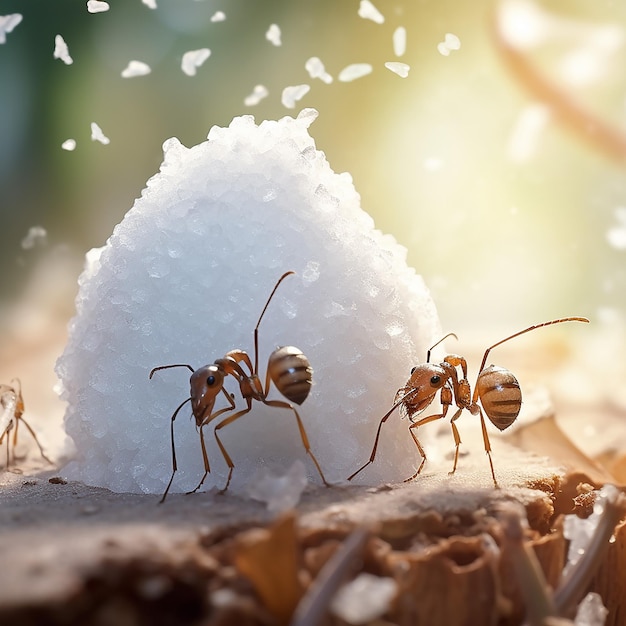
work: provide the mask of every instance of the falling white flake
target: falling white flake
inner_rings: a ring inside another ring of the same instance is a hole
[[[392,38],[394,53],[398,58],[404,55],[406,51],[406,28],[401,26],[394,31]]]
[[[55,35],[55,46],[53,54],[53,59],[60,59],[67,65],[73,64],[73,60],[69,53],[68,47],[66,43],[61,35]]]
[[[310,90],[310,86],[307,84],[298,85],[285,87],[282,93],[281,101],[284,106],[288,108],[295,108],[296,103],[304,97]]]
[[[123,78],[130,78],[150,74],[151,70],[150,66],[143,62],[135,60],[131,60],[126,68],[120,73]]]
[[[244,99],[244,106],[256,106],[262,100],[267,97],[269,93],[267,88],[263,85],[258,85],[254,86],[253,92]]]
[[[310,77],[314,79],[317,78],[321,79],[324,83],[329,84],[333,82],[333,77],[325,71],[325,67],[321,60],[317,57],[311,57],[306,61],[305,66],[306,71],[309,73]]]
[[[449,56],[451,51],[459,50],[461,46],[460,39],[455,35],[450,33],[446,33],[444,41],[439,43],[437,47],[439,53],[445,56]]]
[[[101,129],[96,122],[91,122],[91,139],[94,141],[98,141],[103,144],[106,145],[110,143],[110,139],[104,135]]]
[[[407,64],[399,62],[386,62],[385,67],[402,78],[406,78],[409,74],[410,66]]]
[[[21,246],[24,250],[28,250],[33,248],[38,245],[45,245],[47,242],[47,231],[43,227],[39,226],[32,226],[29,230],[26,236],[21,242]]]
[[[98,0],[88,0],[87,4],[87,8],[89,13],[96,13],[105,12],[109,10],[110,8],[109,4],[106,2]]]
[[[6,41],[6,35],[11,32],[12,32],[15,27],[22,21],[23,17],[22,15],[17,13],[3,16],[0,16],[0,44],[4,44]]]
[[[339,74],[338,79],[341,82],[349,82],[357,79],[367,75],[371,73],[373,68],[370,64],[364,63],[358,63],[349,65],[342,70]]]
[[[378,24],[384,23],[385,19],[383,15],[379,11],[372,3],[370,0],[361,0],[360,3],[358,12],[358,16],[364,19],[368,19]]]
[[[618,224],[612,227],[607,231],[606,236],[608,242],[610,246],[618,250],[626,250],[626,207],[619,207],[615,209],[614,214]]]
[[[67,151],[71,151],[75,150],[76,146],[76,142],[75,140],[70,138],[63,142],[61,146],[62,148],[63,149]]]
[[[157,5],[156,0],[142,0],[143,4],[147,6],[151,9],[157,9]]]
[[[374,621],[386,613],[390,606],[392,600],[397,593],[398,586],[394,579],[389,577],[380,577],[367,573],[361,573],[355,579],[339,588],[330,605],[330,610],[334,615],[351,624],[358,625]]]
[[[226,20],[226,16],[224,12],[222,11],[216,11],[209,20],[214,23],[217,22],[221,22]]]
[[[281,46],[281,31],[279,26],[275,24],[271,24],[267,31],[265,35],[266,39],[271,42],[275,46]]]
[[[182,59],[181,68],[184,73],[189,76],[195,76],[199,67],[208,59],[211,53],[210,49],[206,48],[192,50],[184,53]]]

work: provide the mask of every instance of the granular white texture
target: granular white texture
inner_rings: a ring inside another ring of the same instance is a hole
[[[259,374],[263,382],[269,355],[277,346],[292,345],[302,349],[313,367],[313,388],[299,410],[313,450],[329,482],[340,483],[368,459],[379,420],[392,404],[396,390],[407,381],[411,367],[424,360],[426,349],[441,337],[435,308],[424,282],[405,262],[406,251],[391,237],[376,230],[372,218],[360,208],[360,199],[348,174],[335,174],[307,130],[318,114],[309,108],[298,115],[256,125],[252,116],[236,117],[228,128],[212,127],[207,141],[188,149],[175,138],[164,142],[164,163],[102,249],[89,252],[76,299],[77,314],[70,323],[68,344],[56,367],[67,406],[65,425],[76,447],[75,458],[62,470],[65,477],[116,491],[162,493],[171,474],[170,419],[176,407],[188,397],[190,371],[183,367],[159,371],[149,380],[150,369],[165,364],[188,364],[196,370],[235,349],[244,349],[254,358],[253,329],[278,278],[289,269],[296,272],[281,283],[264,316],[259,331]],[[219,431],[222,441],[236,465],[230,489],[240,493],[259,468],[286,473],[296,460],[302,460],[312,483],[322,483],[304,449],[292,411],[255,402],[252,411]],[[354,481],[368,484],[405,479],[419,463],[418,452],[397,412],[385,423],[377,460]],[[171,492],[195,488],[203,470],[199,437],[187,403],[175,421],[178,468]],[[224,486],[228,469],[212,435],[215,421],[204,429],[211,470],[204,487]],[[229,375],[224,384],[238,408],[245,408],[236,379]],[[272,384],[268,398],[285,400]],[[214,410],[228,406],[221,393]]]

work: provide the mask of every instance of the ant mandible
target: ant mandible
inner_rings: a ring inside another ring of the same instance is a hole
[[[13,430],[12,436],[13,456],[15,462],[15,448],[17,444],[19,422],[22,422],[30,433],[38,447],[42,458],[48,463],[53,464],[51,460],[47,457],[39,441],[35,432],[24,418],[23,415],[25,409],[21,387],[21,383],[19,379],[13,379],[10,385],[0,384],[0,402],[3,412],[0,416],[0,445],[7,436],[6,459],[6,470],[10,465],[11,430]]]
[[[520,386],[513,373],[506,369],[493,365],[485,367],[488,355],[492,349],[523,334],[542,327],[570,321],[589,322],[586,317],[567,317],[534,325],[511,335],[487,348],[484,354],[473,393],[467,380],[467,359],[455,354],[450,354],[438,365],[429,362],[431,351],[448,337],[457,335],[451,333],[442,338],[427,351],[426,362],[413,368],[407,384],[397,391],[393,405],[380,421],[369,460],[348,478],[348,482],[374,461],[382,426],[398,406],[402,417],[410,419],[409,431],[422,459],[417,471],[403,482],[409,482],[422,472],[426,459],[426,453],[416,434],[417,428],[426,424],[446,417],[449,407],[454,403],[458,407],[450,422],[455,444],[454,464],[450,475],[456,471],[461,440],[459,432],[455,423],[464,409],[480,417],[484,445],[489,461],[494,485],[498,487],[491,455],[491,447],[483,413],[483,409],[491,422],[501,431],[510,426],[516,419],[521,408],[522,399]],[[439,391],[442,412],[418,419],[414,419],[431,404]],[[462,380],[458,378],[457,367],[462,367]]]
[[[217,432],[252,410],[253,399],[266,405],[291,410],[295,416],[304,448],[312,460],[324,484],[329,486],[318,462],[310,448],[309,440],[300,416],[292,404],[281,400],[267,400],[271,381],[283,396],[292,402],[301,405],[308,395],[312,384],[312,369],[307,358],[298,348],[291,346],[277,348],[269,356],[264,388],[258,374],[258,329],[270,302],[281,282],[295,271],[288,271],[278,279],[262,311],[254,330],[254,366],[245,350],[237,349],[230,351],[210,365],[206,365],[195,370],[189,364],[175,364],[156,367],[151,370],[149,379],[159,370],[186,366],[192,373],[190,380],[190,396],[176,408],[171,418],[172,475],[159,503],[164,501],[170,489],[177,467],[174,439],[174,422],[179,412],[186,403],[190,402],[200,437],[202,454],[205,471],[198,485],[189,493],[193,493],[201,487],[210,471],[210,467],[202,428],[221,415],[236,409],[234,397],[224,389],[224,379],[231,374],[236,380],[247,407],[229,415],[214,426],[214,435],[220,450],[229,468],[226,484],[221,493],[227,490],[231,480],[234,465]],[[230,405],[212,413],[217,396],[221,391]],[[247,373],[241,364],[246,365]]]

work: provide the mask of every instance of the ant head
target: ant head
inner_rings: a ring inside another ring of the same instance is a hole
[[[225,375],[224,371],[218,364],[212,364],[201,367],[194,371],[190,377],[191,397],[192,409],[198,428],[212,412],[216,397],[222,388]]]
[[[398,390],[394,402],[397,403],[401,402],[401,413],[411,418],[425,409],[434,400],[436,393],[447,384],[450,378],[450,374],[443,366],[427,363],[423,363],[411,369],[411,375],[405,386]]]
[[[408,385],[417,389],[423,389],[424,394],[433,394],[443,387],[450,377],[449,373],[442,366],[429,363],[423,363],[411,369],[411,374]]]

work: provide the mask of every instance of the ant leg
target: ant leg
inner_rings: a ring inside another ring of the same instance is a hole
[[[217,431],[236,420],[245,414],[251,411],[252,407],[252,402],[250,398],[247,398],[248,407],[231,415],[215,426],[214,431],[214,435],[223,456],[229,468],[229,472],[226,484],[224,488],[220,490],[221,494],[225,493],[229,486],[234,468],[234,464],[231,458],[220,439]]]
[[[408,394],[404,394],[398,399],[387,413],[380,420],[370,458],[367,462],[346,479],[350,481],[365,468],[375,460],[376,453],[382,426],[392,414],[394,410],[404,402]]]
[[[34,431],[22,416],[20,419],[24,424],[24,425],[28,430],[33,438],[39,449],[41,455],[43,459],[47,462],[52,465],[53,463],[46,455],[43,450],[43,448],[38,439]],[[16,425],[15,435],[17,435],[17,423]],[[18,438],[15,436],[15,440]],[[15,441],[14,445],[15,447]]]
[[[199,434],[204,466],[205,471],[199,483],[193,490],[186,492],[186,496],[196,492],[203,484],[210,470],[210,466],[203,433],[203,427],[211,421],[215,419],[220,415],[231,410],[235,409],[235,404],[233,399],[227,391],[222,386],[221,390],[227,398],[230,404],[230,406],[221,409],[216,412],[203,421],[199,429]]]
[[[423,447],[414,432],[417,428],[431,422],[442,419],[446,416],[449,404],[443,403],[442,413],[438,414],[434,414],[423,418],[409,425],[409,431],[418,449],[422,460],[416,472],[411,476],[402,482],[410,482],[416,478],[421,473],[426,461],[426,454]]]
[[[316,458],[311,449],[306,431],[299,415],[296,409],[290,404],[286,402],[278,400],[263,400],[263,403],[269,406],[280,407],[292,410],[296,418],[302,442],[307,453],[311,458],[322,480],[323,484],[327,487],[331,486],[326,480],[322,470]]]
[[[482,410],[481,411],[479,406],[479,412],[484,443],[485,450],[488,456],[491,472],[495,488],[500,488],[496,479],[491,454],[491,447],[489,438]]]
[[[186,496],[196,492],[200,488],[204,482],[209,472],[210,474],[210,466],[203,433],[203,428],[206,423],[202,423],[199,429],[199,434],[204,467],[204,473],[201,479],[197,485],[193,490],[186,492]]]
[[[6,434],[6,465],[5,469],[8,470],[10,462],[10,453],[9,451],[11,438],[9,433],[14,426],[12,419],[4,432],[0,437],[0,444],[1,444]]]
[[[460,407],[456,412],[452,418],[450,423],[455,443],[455,454],[453,468],[449,473],[449,475],[453,475],[455,473],[457,466],[459,454],[459,448],[461,441],[460,434],[456,425],[455,422],[459,417],[464,409]]]
[[[171,418],[171,439],[172,461],[172,465],[173,467],[171,476],[165,491],[160,499],[159,504],[163,503],[168,493],[170,488],[173,481],[174,475],[177,470],[177,465],[175,449],[174,438],[174,422],[178,413],[186,403],[191,401],[191,398],[187,398],[184,402],[180,404],[174,412]]]

